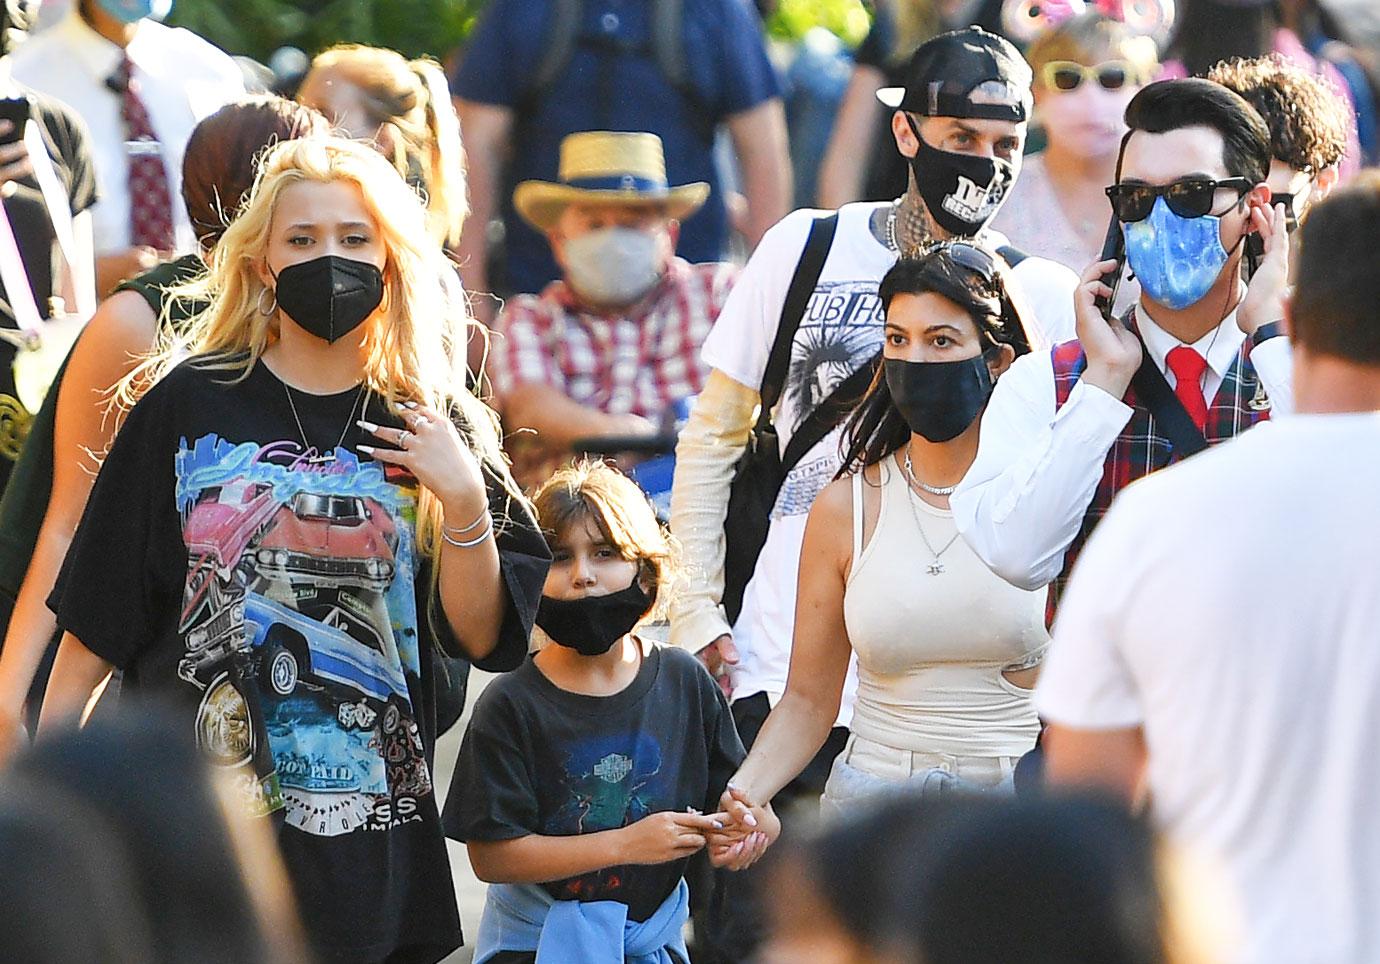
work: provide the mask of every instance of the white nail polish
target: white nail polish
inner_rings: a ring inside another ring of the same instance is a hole
[[[364,445],[357,446],[358,450],[367,454],[373,454],[375,450],[374,446]]]
[[[363,428],[366,431],[372,433],[377,431],[379,427],[377,424],[362,419],[358,420],[356,424]]]

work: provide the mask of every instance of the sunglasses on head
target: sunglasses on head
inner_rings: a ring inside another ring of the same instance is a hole
[[[1105,189],[1117,218],[1124,222],[1137,222],[1149,216],[1157,198],[1163,197],[1170,210],[1181,217],[1190,218],[1202,217],[1211,213],[1218,190],[1231,189],[1236,191],[1237,201],[1254,187],[1253,182],[1246,178],[1237,177],[1218,180],[1200,177],[1188,177],[1161,186],[1133,183],[1119,183]]]
[[[924,258],[941,253],[954,263],[979,275],[987,284],[992,284],[996,277],[996,265],[992,256],[987,252],[967,242],[955,240],[947,240],[933,243],[921,249],[917,256]]]
[[[1053,61],[1044,65],[1041,72],[1041,79],[1046,88],[1063,92],[1070,92],[1079,88],[1085,80],[1094,81],[1105,90],[1114,91],[1138,82],[1139,74],[1133,65],[1125,61],[1107,61],[1092,67],[1070,61]]]

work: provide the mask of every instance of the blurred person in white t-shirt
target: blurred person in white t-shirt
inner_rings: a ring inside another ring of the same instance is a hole
[[[1380,219],[1380,172],[1369,171],[1312,209],[1300,228],[1298,283],[1282,313],[1293,344],[1294,416],[1280,418],[1125,489],[1090,540],[1064,598],[1035,703],[1050,725],[1045,738],[1048,780],[1057,785],[1096,786],[1131,802],[1148,797],[1151,816],[1171,838],[1221,861],[1245,911],[1245,938],[1229,959],[1244,962],[1369,962],[1380,954],[1380,718],[1380,568],[1374,563],[1380,521],[1373,509],[1380,454],[1380,258],[1373,227]]]

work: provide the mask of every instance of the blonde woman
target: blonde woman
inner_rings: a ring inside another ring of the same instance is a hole
[[[441,66],[428,58],[408,60],[394,50],[345,43],[317,54],[297,96],[301,102],[322,112],[348,136],[371,141],[427,199],[429,230],[437,241],[451,247],[457,244],[468,208],[460,125],[450,98],[447,81]]]
[[[426,236],[424,207],[384,158],[365,145],[323,137],[286,142],[270,152],[246,207],[213,251],[208,278],[179,292],[211,303],[184,334],[123,385],[163,375],[130,412],[101,470],[51,601],[64,636],[44,702],[41,729],[73,717],[111,667],[123,671],[122,700],[154,698],[170,706],[211,760],[234,774],[246,810],[274,817],[311,938],[321,960],[438,960],[460,943],[459,923],[430,772],[435,709],[430,650],[435,647],[494,671],[514,668],[522,660],[549,556],[501,460],[493,415],[450,376],[443,254]]]

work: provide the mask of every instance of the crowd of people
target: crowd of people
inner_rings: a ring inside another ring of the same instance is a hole
[[[468,943],[475,962],[556,964],[1369,962],[1380,955],[1380,826],[1374,811],[1380,581],[1366,506],[1380,445],[1380,154],[1379,59],[1322,0],[1070,5],[880,0],[813,174],[822,207],[792,210],[790,93],[747,0],[490,0],[465,48],[447,63],[342,43],[277,81],[163,19],[168,0],[78,0],[42,25],[32,0],[6,0],[0,7],[0,874],[9,909],[0,960],[440,962]],[[462,843],[486,901],[463,931],[446,841]],[[457,756],[438,762],[438,737],[467,715]],[[471,667],[493,674],[468,702]]]

